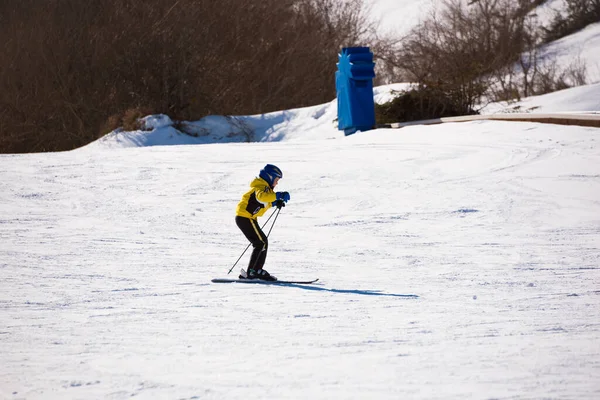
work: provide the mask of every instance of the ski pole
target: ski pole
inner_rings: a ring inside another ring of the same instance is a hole
[[[277,211],[277,215],[272,226],[271,227],[269,231],[269,234],[267,234],[267,239],[279,214],[281,208],[277,208],[279,209],[273,211],[269,217],[265,222],[261,228],[262,230]],[[233,265],[228,272],[229,275],[251,245],[251,242],[242,253],[235,263]]]
[[[274,221],[270,228],[268,233],[267,234],[267,238],[268,238],[275,224],[279,214],[281,210],[281,207],[278,207],[277,214],[275,217]],[[266,223],[265,224],[266,226]]]

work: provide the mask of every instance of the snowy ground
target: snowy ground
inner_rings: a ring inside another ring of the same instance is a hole
[[[480,121],[367,132],[347,137],[246,144],[241,143],[108,149],[98,145],[63,153],[0,156],[0,399],[125,399],[260,399],[264,398],[359,399],[592,399],[600,397],[600,142],[599,129],[526,123]],[[224,276],[247,244],[233,221],[235,205],[258,170],[269,161],[285,171],[278,189],[290,191],[292,199],[273,227],[267,269],[281,278],[321,278],[316,285],[283,287],[209,283],[211,278]]]

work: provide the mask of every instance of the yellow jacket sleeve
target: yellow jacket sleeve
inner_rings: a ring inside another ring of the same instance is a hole
[[[276,195],[274,191],[267,186],[265,189],[256,191],[256,197],[260,202],[268,204],[267,208],[270,207],[272,202],[276,201]]]
[[[276,201],[276,194],[262,178],[256,178],[251,184],[251,189],[243,195],[241,200],[238,204],[236,211],[236,215],[248,218],[256,219],[256,218],[261,216],[270,208],[272,202]]]

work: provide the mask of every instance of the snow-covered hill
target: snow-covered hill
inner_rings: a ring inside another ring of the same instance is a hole
[[[329,103],[310,107],[251,116],[240,116],[234,117],[212,116],[194,122],[186,123],[186,131],[192,134],[185,134],[173,127],[173,123],[166,115],[145,117],[144,124],[147,130],[133,131],[115,131],[85,147],[91,149],[111,149],[127,147],[139,147],[161,145],[170,145],[249,142],[308,141],[326,139],[339,139],[344,137],[343,132],[337,129],[337,102],[334,100]],[[534,113],[563,112],[594,113],[600,112],[600,84],[594,84],[569,89],[541,96],[526,98],[518,102],[509,103],[503,102],[490,104],[481,110],[483,114],[514,112],[529,112]],[[374,88],[374,100],[381,103],[390,100],[394,90],[401,90],[409,86],[403,83]]]

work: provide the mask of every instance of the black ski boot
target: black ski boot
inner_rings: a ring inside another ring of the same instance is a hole
[[[255,269],[249,269],[247,272],[247,279],[259,279],[267,281],[275,281],[277,280],[274,276],[270,275],[267,271],[261,268],[262,269],[253,270]]]

